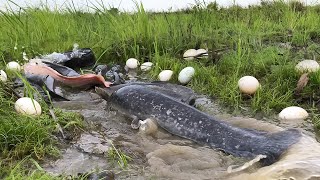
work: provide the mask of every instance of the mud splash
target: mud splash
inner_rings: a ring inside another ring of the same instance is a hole
[[[259,169],[255,172],[244,172],[238,175],[234,175],[233,180],[242,179],[253,180],[257,179],[262,180],[277,179],[303,180],[320,179],[320,147],[319,143],[312,138],[304,135],[300,141],[289,149],[278,162],[270,166],[264,167]]]
[[[298,180],[302,180],[320,179],[320,144],[316,140],[313,134],[309,131],[309,128],[305,128],[305,122],[280,122],[280,126],[281,125],[287,128],[290,127],[290,128],[294,127],[300,129],[304,134],[298,143],[291,146],[282,156],[279,161],[269,166],[263,167],[262,168],[256,167],[243,171],[239,173],[228,174],[225,178],[233,180],[257,180],[255,179],[264,180]],[[252,129],[263,130],[270,132],[277,132],[285,129],[270,123],[257,120],[252,118],[234,117],[227,114],[223,114],[219,113],[216,117],[220,119],[225,120],[229,123],[239,127],[250,128]],[[206,106],[210,111],[213,104],[209,102]]]
[[[257,166],[253,166],[237,173],[227,173],[228,167],[233,166],[241,167],[245,161],[207,147],[200,146],[190,141],[172,135],[160,129],[157,133],[151,136],[140,133],[136,130],[131,129],[131,121],[115,111],[111,110],[105,108],[107,103],[96,94],[91,91],[87,92],[73,92],[68,97],[71,101],[56,102],[54,105],[68,111],[80,112],[84,117],[87,123],[95,127],[91,132],[86,133],[78,140],[72,143],[70,147],[63,152],[63,157],[55,162],[48,163],[44,168],[49,172],[56,174],[69,174],[73,175],[80,173],[91,172],[95,170],[111,170],[115,172],[117,179],[196,179],[264,179],[311,179],[320,177],[320,145],[312,138],[308,136],[304,136],[298,143],[294,145],[281,157],[280,161],[270,166],[261,168]],[[206,112],[213,115],[219,119],[224,120],[236,126],[268,131],[275,132],[282,130],[279,126],[251,118],[235,117],[225,113],[214,103],[209,99],[204,96],[199,96],[195,103],[197,107]],[[110,146],[109,141],[111,142],[124,153],[132,158],[127,169],[123,169],[113,166],[111,162],[107,157]]]

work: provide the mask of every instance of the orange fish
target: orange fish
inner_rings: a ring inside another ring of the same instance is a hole
[[[72,87],[79,87],[87,85],[94,85],[101,84],[105,86],[105,87],[109,87],[112,83],[107,81],[102,77],[104,76],[93,74],[87,74],[71,77],[64,76],[59,73],[55,70],[45,65],[44,63],[40,62],[32,62],[25,64],[23,68],[25,73],[28,73],[38,75],[48,75],[55,79],[56,80],[62,82],[62,83]]]

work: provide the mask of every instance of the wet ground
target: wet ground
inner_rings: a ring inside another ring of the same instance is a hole
[[[78,112],[82,114],[89,128],[88,132],[84,132],[79,138],[67,144],[67,148],[62,150],[62,157],[58,160],[47,163],[43,165],[45,170],[53,174],[75,175],[93,171],[98,172],[103,171],[114,174],[115,179],[199,179],[258,179],[286,179],[313,179],[320,178],[320,146],[312,137],[304,136],[297,144],[292,146],[283,156],[280,161],[270,166],[261,168],[254,165],[244,170],[234,173],[228,173],[228,167],[241,167],[246,161],[207,147],[200,146],[188,140],[174,136],[160,129],[156,134],[150,135],[131,129],[131,120],[118,113],[117,111],[107,108],[107,102],[91,90],[89,91],[72,92],[69,96],[70,101],[65,101],[55,102],[53,106],[69,111]],[[223,112],[216,103],[204,96],[198,95],[196,102],[196,106],[203,111],[215,116],[219,119],[227,121],[236,126],[268,131],[273,132],[283,130],[280,126],[285,127],[297,126],[307,134],[313,134],[304,130],[300,127],[305,127],[304,122],[295,122],[293,123],[272,121],[272,123],[245,117],[234,117]],[[126,155],[130,156],[128,167],[120,167],[117,163],[117,156],[110,156],[113,145],[119,150]],[[100,177],[107,177],[106,173]]]

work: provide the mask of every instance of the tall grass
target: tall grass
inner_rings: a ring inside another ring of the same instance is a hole
[[[92,47],[100,63],[124,63],[127,58],[134,57],[138,58],[141,62],[149,60],[157,64],[151,74],[155,79],[157,73],[162,69],[174,69],[176,77],[179,70],[188,65],[192,65],[197,69],[197,73],[190,85],[200,91],[216,97],[235,110],[239,110],[239,106],[249,106],[252,112],[263,112],[268,114],[272,112],[278,112],[283,108],[290,105],[297,105],[293,92],[299,76],[294,70],[295,64],[303,58],[311,59],[318,51],[319,47],[320,25],[319,6],[307,7],[300,3],[292,2],[288,4],[283,1],[264,2],[260,5],[247,8],[236,6],[228,8],[220,8],[210,3],[206,9],[204,4],[192,8],[172,13],[154,13],[146,12],[141,4],[136,3],[137,13],[131,13],[117,12],[114,8],[110,10],[103,4],[91,7],[96,13],[79,12],[71,6],[66,10],[57,10],[52,11],[46,6],[38,9],[32,8],[22,9],[17,12],[11,11],[2,13],[0,17],[0,46],[3,52],[9,52],[2,55],[5,61],[12,59],[21,59],[22,55],[13,52],[12,47],[24,48],[29,57],[53,52],[70,50],[73,43],[77,42],[82,47]],[[237,82],[240,77],[246,75],[252,75],[258,78],[262,85],[259,95],[245,100],[237,88]],[[221,55],[217,58],[212,55],[208,61],[187,62],[181,58],[184,51],[190,48],[201,48],[208,47],[211,52],[220,51]],[[308,85],[302,96],[308,97],[317,91]],[[280,43],[289,43],[291,48],[284,48]],[[310,108],[310,103],[302,102],[301,106]],[[319,83],[313,79],[313,83]]]

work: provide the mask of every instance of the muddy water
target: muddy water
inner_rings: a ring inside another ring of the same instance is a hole
[[[73,101],[56,102],[54,106],[70,111],[80,112],[84,117],[86,122],[95,127],[88,132],[83,133],[80,138],[71,143],[68,148],[64,150],[62,158],[56,161],[45,164],[44,167],[48,172],[55,174],[74,174],[89,172],[96,170],[110,170],[114,172],[117,179],[199,179],[297,179],[315,179],[320,178],[320,145],[312,138],[308,136],[304,136],[299,142],[291,147],[283,156],[280,161],[270,166],[260,168],[255,165],[239,172],[231,173],[227,172],[228,167],[241,167],[246,161],[206,147],[200,146],[190,141],[172,135],[162,130],[151,136],[143,134],[137,130],[131,129],[130,120],[115,111],[105,108],[107,103],[93,92],[73,92],[69,98]],[[236,126],[245,127],[273,132],[283,130],[278,126],[251,118],[234,117],[225,113],[218,108],[218,106],[205,97],[199,97],[196,102],[197,106],[202,110]],[[122,169],[112,164],[111,160],[107,158],[108,150],[111,146],[110,141],[123,152],[132,158],[127,169]]]

